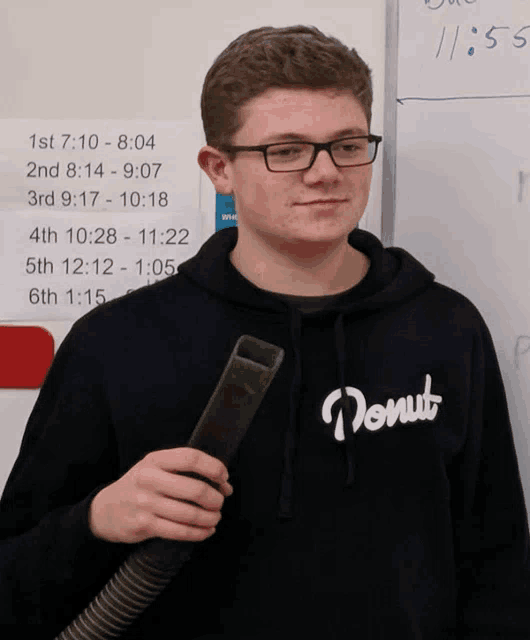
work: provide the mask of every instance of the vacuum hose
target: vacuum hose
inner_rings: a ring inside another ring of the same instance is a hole
[[[196,543],[174,541],[157,538],[145,541],[132,553],[91,603],[55,640],[105,640],[120,636],[127,628],[157,597],[171,581],[191,555]],[[216,387],[192,434],[187,446],[201,450],[219,459],[227,466],[235,453],[284,357],[284,350],[271,344],[244,334],[238,340]],[[208,479],[193,473],[183,473],[213,484]]]
[[[151,604],[178,572],[182,566],[191,555],[193,543],[172,543],[167,540],[157,539],[147,541],[151,544],[132,553],[102,590],[84,611],[58,636],[56,640],[103,640],[120,636],[133,621]],[[158,543],[169,543],[166,547],[156,549]],[[187,544],[188,548],[181,548]]]

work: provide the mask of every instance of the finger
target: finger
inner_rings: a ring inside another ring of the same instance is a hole
[[[148,455],[151,456],[156,456],[156,461],[159,467],[170,472],[194,472],[206,477],[218,484],[228,481],[229,474],[227,468],[220,460],[197,449],[186,447],[172,449],[159,451]]]
[[[160,495],[177,500],[191,501],[198,504],[206,509],[213,510],[220,510],[224,501],[224,495],[219,491],[202,480],[175,473],[167,472],[155,467],[145,467],[138,470],[136,474],[136,484],[141,489],[145,489],[156,495]]]
[[[156,537],[160,537],[165,539],[195,542],[203,541],[213,535],[217,529],[213,528],[201,528],[169,521],[162,518],[158,518],[155,523]]]
[[[165,498],[161,498],[154,503],[151,510],[153,514],[159,518],[171,521],[177,524],[182,524],[202,528],[215,528],[221,518],[221,513],[217,511],[206,510],[193,504],[169,499]]]
[[[234,490],[231,484],[227,482],[220,485],[219,486],[219,491],[226,497],[228,497],[233,494]]]

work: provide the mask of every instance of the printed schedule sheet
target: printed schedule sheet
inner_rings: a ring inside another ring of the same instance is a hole
[[[2,245],[0,268],[4,275],[0,305],[0,319],[6,321],[76,319],[97,305],[177,273],[178,265],[194,255],[201,245],[201,217],[199,209],[200,169],[190,158],[196,157],[199,145],[198,136],[189,122],[134,121],[22,120],[0,119],[0,229]]]

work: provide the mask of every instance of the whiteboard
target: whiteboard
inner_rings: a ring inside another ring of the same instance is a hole
[[[312,25],[356,49],[372,70],[374,94],[372,132],[382,134],[384,124],[385,0],[294,0],[287,4],[281,0],[233,0],[227,4],[211,0],[93,0],[89,4],[80,0],[0,0],[0,59],[9,63],[2,66],[1,131],[12,131],[12,145],[4,135],[0,141],[0,172],[12,172],[12,179],[0,184],[0,214],[5,213],[3,231],[10,235],[9,251],[22,257],[22,262],[9,261],[9,269],[17,273],[0,272],[0,285],[10,286],[10,300],[15,300],[14,276],[21,278],[20,271],[25,264],[28,281],[22,284],[29,292],[37,288],[32,279],[52,277],[51,269],[71,270],[78,255],[64,250],[74,227],[80,243],[86,246],[103,223],[104,208],[94,212],[99,218],[81,220],[72,205],[88,198],[84,193],[104,189],[84,188],[68,189],[68,163],[75,160],[62,155],[48,159],[44,156],[51,147],[51,135],[56,131],[55,144],[67,145],[85,135],[84,143],[97,134],[100,141],[111,142],[105,131],[125,128],[128,122],[133,133],[142,133],[137,125],[151,122],[159,129],[165,123],[188,123],[198,142],[182,144],[174,155],[173,184],[163,190],[179,189],[183,180],[198,192],[190,205],[198,210],[200,245],[215,231],[215,188],[197,165],[197,152],[205,143],[200,114],[200,98],[204,77],[216,57],[235,38],[246,31],[264,26]],[[39,391],[0,389],[0,411],[2,418],[0,437],[0,490],[4,485],[18,452],[25,424]],[[70,207],[72,218],[46,223],[43,212],[12,204],[26,184],[16,168],[32,161],[42,168],[42,186],[37,191],[45,205],[54,187],[46,185],[59,161],[63,183],[55,189],[55,199],[62,204],[61,216]],[[44,311],[35,314],[27,299],[18,309],[12,302],[0,324],[44,326],[53,334],[56,350],[76,318],[49,314],[42,303],[54,300],[61,293],[46,282],[38,299]],[[127,254],[125,241],[123,252],[114,244],[99,256],[88,253],[83,266],[92,269],[112,264],[122,270],[145,266]],[[380,159],[375,163],[370,199],[361,226],[379,235],[380,226],[382,165]],[[63,239],[55,254],[29,252],[28,237],[39,228],[38,238]],[[63,290],[63,304],[75,303],[80,315],[87,311],[87,287],[74,291],[65,283]],[[81,184],[88,178],[87,159],[79,157],[72,181]],[[168,162],[166,150],[163,155],[140,161],[153,167]],[[131,219],[136,236],[152,237],[150,232]],[[108,197],[120,200],[124,187],[119,184]],[[163,254],[163,267],[174,268],[173,257]],[[141,168],[127,149],[124,161]],[[90,289],[101,298],[101,285],[94,284]],[[42,141],[43,151],[26,145]],[[108,161],[101,157],[91,169],[103,162],[106,172]],[[68,123],[68,128],[56,128],[56,122]],[[40,134],[35,136],[37,120]]]
[[[399,51],[397,93],[397,143],[395,225],[394,245],[407,249],[436,275],[438,281],[463,293],[479,308],[492,334],[504,380],[526,501],[530,505],[530,295],[528,289],[530,264],[527,239],[530,232],[530,4],[524,0],[406,0],[399,3]]]

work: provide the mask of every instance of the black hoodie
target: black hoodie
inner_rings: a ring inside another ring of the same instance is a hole
[[[384,248],[374,235],[357,229],[348,236],[351,245],[368,256],[371,268],[359,285],[342,294],[320,298],[280,295],[257,288],[233,267],[228,257],[237,240],[237,227],[215,233],[192,259],[180,265],[179,274],[98,307],[76,322],[60,347],[27,424],[19,455],[9,477],[0,505],[0,637],[54,638],[99,592],[136,545],[110,543],[94,538],[87,523],[90,501],[105,486],[117,480],[150,451],[185,445],[209,398],[239,337],[245,333],[284,348],[285,357],[229,469],[234,494],[225,500],[222,519],[213,537],[195,546],[194,555],[168,587],[122,638],[224,638],[231,640],[314,638],[373,640],[530,638],[530,560],[527,516],[502,380],[490,334],[477,308],[463,295],[434,282],[434,276],[403,249]]]

